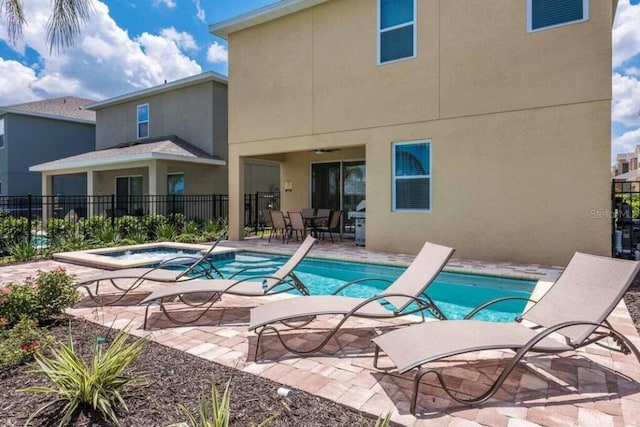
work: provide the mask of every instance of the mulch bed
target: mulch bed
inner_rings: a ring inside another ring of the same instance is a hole
[[[635,325],[640,334],[640,275],[638,275],[625,295],[624,299],[627,307]]]
[[[221,394],[228,379],[232,378],[231,426],[248,426],[256,424],[276,413],[281,414],[269,425],[274,427],[285,426],[371,426],[375,421],[363,417],[360,413],[324,399],[296,389],[286,403],[276,393],[281,384],[253,375],[244,373],[153,342],[149,342],[139,360],[131,367],[129,374],[136,376],[143,375],[147,382],[144,386],[130,389],[125,399],[130,412],[118,411],[122,427],[166,426],[186,419],[176,405],[181,402],[197,415],[199,394],[204,390],[209,397],[212,374]],[[47,384],[40,377],[28,372],[28,365],[0,370],[0,426],[22,426],[27,419],[48,398],[42,395],[19,392],[18,389],[30,386]],[[92,344],[97,336],[113,336],[114,332],[104,327],[77,319],[70,319],[75,348],[89,361]],[[76,426],[112,426],[94,414],[84,412],[78,416],[71,425]],[[61,340],[68,340],[69,320],[65,319],[51,324],[50,333]],[[55,411],[50,411],[34,420],[31,425],[38,426],[54,426],[60,421]]]

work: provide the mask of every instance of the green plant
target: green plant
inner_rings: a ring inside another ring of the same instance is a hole
[[[47,236],[51,239],[56,239],[61,236],[70,234],[70,233],[78,231],[77,227],[75,223],[64,219],[56,218],[50,218],[47,222]]]
[[[200,228],[199,224],[195,221],[189,221],[185,223],[185,224],[182,231],[182,234],[193,235],[198,235],[200,232]]]
[[[117,229],[114,228],[107,224],[105,224],[100,228],[94,230],[93,239],[96,244],[104,246],[116,246],[121,243],[122,237]]]
[[[138,217],[127,215],[121,217],[116,219],[116,227],[121,235],[127,236],[133,233],[142,229],[140,222]]]
[[[391,412],[389,412],[383,417],[381,414],[377,419],[374,427],[389,427],[391,424]]]
[[[166,223],[159,226],[156,231],[156,236],[157,240],[162,241],[171,241],[175,240],[177,232],[175,227],[172,224]]]
[[[210,394],[211,398],[211,406],[210,409],[205,393],[202,392],[199,399],[199,410],[198,414],[194,414],[187,408],[181,404],[177,405],[189,421],[171,425],[170,427],[228,427],[230,421],[231,379],[226,384],[222,396],[220,397],[217,390],[214,377],[212,379],[211,390]],[[265,427],[280,414],[276,413],[256,426],[257,427]]]
[[[182,232],[182,229],[183,231],[185,225],[186,219],[185,215],[181,213],[174,213],[169,215],[169,221],[174,227],[177,233],[178,232]]]
[[[14,244],[10,247],[9,251],[12,257],[17,261],[26,261],[30,260],[34,258],[38,255],[38,251],[27,239],[23,239],[18,242]]]
[[[67,232],[58,235],[53,241],[52,246],[52,250],[56,252],[60,252],[80,250],[87,248],[89,245],[89,241],[85,237],[85,235],[76,229],[72,229],[65,231]]]
[[[148,236],[146,231],[142,230],[135,230],[135,231],[127,235],[127,239],[128,239],[134,242],[134,244],[139,244],[146,243],[148,240]]]
[[[72,306],[78,302],[80,296],[74,283],[75,277],[69,274],[61,267],[48,272],[38,271],[35,279],[30,277],[26,279],[25,285],[36,289],[41,306],[39,318],[43,320],[63,313],[65,309]]]
[[[46,348],[54,342],[54,337],[47,334],[46,329],[38,327],[36,321],[26,318],[19,321],[13,328],[0,330],[0,369],[23,363],[30,360],[33,356],[35,352]]]
[[[74,284],[74,277],[67,274],[62,267],[49,272],[38,271],[36,278],[27,278],[24,284],[10,284],[6,287],[0,289],[0,318],[4,319],[3,323],[10,327],[18,323],[21,319],[26,318],[41,322],[53,316],[61,314],[65,309],[72,306],[78,301],[80,296]]]
[[[39,386],[29,387],[20,391],[53,395],[53,399],[38,408],[27,421],[26,426],[42,411],[56,404],[65,404],[60,411],[63,415],[59,425],[66,425],[77,410],[89,408],[99,412],[104,418],[119,426],[115,408],[119,405],[128,410],[121,393],[122,389],[127,386],[135,386],[143,383],[142,379],[125,375],[124,370],[137,360],[144,348],[147,339],[141,338],[129,344],[127,340],[128,334],[124,329],[118,333],[107,350],[103,350],[103,344],[94,343],[92,360],[89,364],[75,352],[70,328],[68,343],[61,343],[51,349],[51,357],[36,353],[35,358],[36,362],[32,372],[43,375],[51,383],[50,387]]]
[[[144,216],[140,219],[141,230],[146,231],[150,239],[156,239],[156,232],[159,227],[167,223],[167,219],[163,215],[155,214],[152,214]]]

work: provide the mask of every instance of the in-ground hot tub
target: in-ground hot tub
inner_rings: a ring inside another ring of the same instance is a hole
[[[171,242],[158,242],[153,243],[96,249],[57,253],[53,255],[54,259],[61,261],[107,269],[119,269],[155,265],[167,259],[182,256],[201,256],[204,252],[208,251],[211,246],[207,244],[191,244]],[[232,248],[217,246],[211,254],[216,259],[221,260],[232,257],[236,250]]]

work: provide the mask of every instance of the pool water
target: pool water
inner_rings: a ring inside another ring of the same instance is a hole
[[[472,309],[485,302],[499,297],[514,296],[528,298],[536,285],[536,281],[504,278],[501,277],[442,272],[429,287],[427,293],[449,319],[461,319]],[[343,284],[361,278],[380,278],[393,281],[403,272],[405,268],[372,264],[305,258],[294,272],[308,288],[312,295],[330,294]],[[235,259],[218,260],[214,263],[226,277],[250,266],[265,266],[235,277],[244,278],[253,275],[269,275],[286,261],[289,257],[253,252],[241,252],[235,254]],[[527,301],[510,301],[497,304],[493,307],[478,314],[474,319],[497,321],[511,321],[523,311]],[[378,294],[389,285],[379,281],[373,281],[351,286],[343,291],[340,295],[362,298],[367,298]]]

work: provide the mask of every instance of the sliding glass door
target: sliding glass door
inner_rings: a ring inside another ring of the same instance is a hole
[[[311,207],[316,209],[325,208],[343,211],[342,227],[345,232],[354,232],[354,222],[347,218],[347,212],[355,210],[356,205],[365,198],[366,167],[364,159],[355,161],[342,161],[318,163],[311,163]]]

